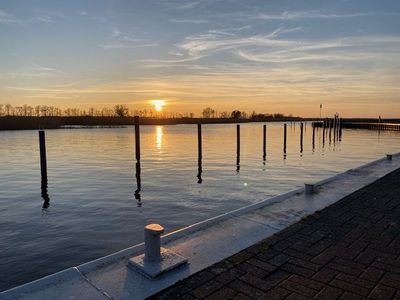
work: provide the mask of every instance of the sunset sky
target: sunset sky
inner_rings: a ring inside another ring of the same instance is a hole
[[[310,0],[251,1],[245,0],[212,0],[186,1],[170,0],[124,1],[100,0],[94,1],[16,0],[0,2],[0,103],[37,105],[42,104],[63,107],[110,107],[116,104],[126,104],[133,109],[151,108],[153,99],[164,99],[167,111],[200,113],[204,107],[210,106],[220,111],[244,110],[271,113],[277,112],[305,116],[319,116],[319,104],[323,102],[323,115],[331,115],[338,111],[342,116],[400,117],[400,0],[338,0],[332,1]]]

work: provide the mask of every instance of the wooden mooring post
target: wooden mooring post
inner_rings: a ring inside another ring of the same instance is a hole
[[[46,148],[45,135],[45,131],[43,130],[39,130],[39,142],[40,156],[40,160],[41,176],[42,182],[45,181],[47,186],[47,165]]]
[[[141,156],[140,151],[140,125],[139,116],[135,116],[134,118],[135,132],[135,151],[136,161],[140,161]]]
[[[200,184],[201,184],[203,180],[202,179],[202,127],[201,123],[199,123],[197,124],[198,134],[198,171],[197,176],[198,180],[197,183]]]
[[[202,158],[202,124],[200,123],[197,124],[198,134],[198,160],[200,161]]]
[[[337,117],[335,116],[333,120],[333,138],[334,142],[336,142],[337,132],[337,122],[336,124],[337,120]]]
[[[312,124],[312,148],[314,151],[315,147],[315,127],[313,122]]]
[[[266,128],[267,130],[265,123],[263,126],[263,160],[266,160]]]
[[[286,150],[287,138],[287,125],[285,122],[284,127],[284,143],[283,148],[284,154],[286,154]]]
[[[237,124],[236,127],[236,135],[237,145],[236,152],[237,156],[236,158],[237,172],[239,171],[240,167],[240,124]]]
[[[302,154],[303,150],[303,134],[304,126],[302,122],[300,124],[300,151]]]

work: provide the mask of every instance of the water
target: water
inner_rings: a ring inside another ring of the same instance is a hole
[[[327,136],[323,148],[321,130],[316,130],[315,149],[312,149],[312,127],[308,124],[305,128],[303,153],[300,153],[300,127],[288,124],[288,139],[286,160],[283,154],[283,123],[267,124],[267,160],[262,162],[262,123],[241,124],[241,143],[240,170],[236,164],[236,128],[235,124],[213,125],[203,125],[203,155],[201,179],[199,185],[197,153],[197,129],[195,125],[157,126],[141,126],[142,149],[140,201],[135,193],[137,187],[135,164],[133,127],[50,130],[46,132],[48,167],[48,185],[49,207],[44,209],[41,188],[37,131],[0,131],[0,277],[0,291],[111,253],[136,244],[142,241],[142,229],[145,224],[154,222],[161,223],[168,232],[289,190],[302,186],[304,182],[319,180],[376,159],[399,150],[400,133],[357,130],[343,130],[342,142],[333,143]]]

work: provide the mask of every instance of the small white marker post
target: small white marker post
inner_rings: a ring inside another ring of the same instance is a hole
[[[187,259],[184,257],[167,249],[160,247],[161,241],[160,242],[161,234],[164,233],[164,228],[158,224],[152,224],[145,226],[144,231],[145,249],[145,253],[129,259],[129,266],[134,268],[150,278],[154,278],[161,274],[188,262]]]
[[[387,160],[390,161],[392,160],[392,154],[387,154],[386,157]]]
[[[314,193],[315,192],[314,185],[314,184],[305,183],[305,193],[306,195],[310,195]]]

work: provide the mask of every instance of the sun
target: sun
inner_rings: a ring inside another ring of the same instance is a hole
[[[164,106],[166,105],[166,101],[164,100],[151,100],[150,102],[154,107],[154,109],[158,112],[162,111],[163,107]]]

